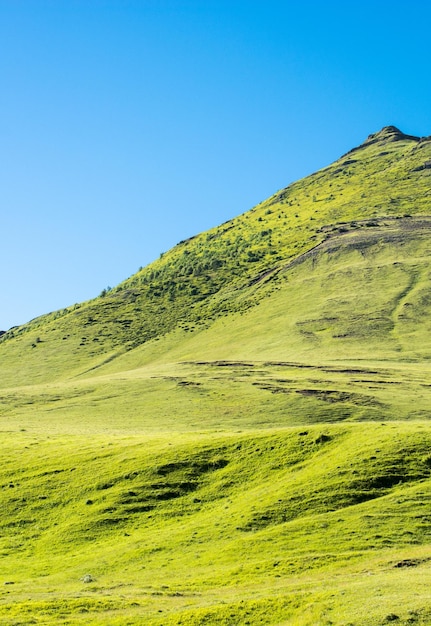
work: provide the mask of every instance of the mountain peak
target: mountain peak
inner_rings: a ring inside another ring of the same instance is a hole
[[[392,125],[383,127],[380,131],[369,135],[363,143],[353,148],[341,157],[342,158],[363,148],[377,143],[384,144],[405,140],[411,140],[409,141],[419,142],[424,140],[424,138],[406,134],[396,127]]]
[[[383,127],[380,131],[373,134],[369,135],[363,145],[368,145],[379,142],[391,142],[403,140],[408,140],[419,141],[419,137],[408,135],[404,133],[396,127],[392,125]]]

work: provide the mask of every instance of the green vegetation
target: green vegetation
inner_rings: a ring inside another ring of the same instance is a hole
[[[104,289],[98,298],[36,319],[0,337],[0,416],[1,440],[0,625],[28,624],[271,625],[324,625],[431,624],[430,580],[431,496],[431,360],[430,321],[431,140],[408,137],[389,126],[332,165],[278,193],[242,216],[182,243],[114,289]]]

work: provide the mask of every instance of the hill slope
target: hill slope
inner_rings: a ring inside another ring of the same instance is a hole
[[[309,251],[349,230],[352,236],[357,233],[363,247],[388,233],[389,240],[395,223],[391,218],[428,216],[430,212],[431,139],[406,136],[392,127],[387,127],[330,166],[279,192],[247,213],[219,227],[183,242],[110,292],[93,300],[37,319],[4,335],[0,344],[0,379],[7,385],[16,358],[20,366],[13,374],[13,382],[37,382],[79,373],[112,357],[180,328],[196,331],[233,312],[244,312],[268,296],[268,289],[262,290],[262,284],[276,286],[280,276],[288,274],[290,268]],[[414,230],[405,222],[401,234],[401,246],[406,232],[411,236],[413,230],[424,239],[428,234],[429,220],[414,222]],[[21,360],[25,355],[25,369]]]
[[[93,300],[39,318],[0,337],[0,418],[2,463],[0,470],[0,624],[226,624],[362,625],[430,623],[431,523],[428,511],[431,496],[430,451],[431,361],[430,318],[431,138],[415,138],[388,126],[328,167],[280,191],[242,216],[180,244],[126,281]]]

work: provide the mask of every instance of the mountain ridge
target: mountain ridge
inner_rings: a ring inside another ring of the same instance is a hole
[[[318,174],[318,172],[323,171],[342,160],[346,156],[351,153],[368,147],[378,142],[407,140],[419,143],[431,140],[431,136],[425,137],[421,137],[410,135],[404,133],[394,126],[385,126],[379,131],[369,135],[365,141],[342,156],[331,165],[327,166],[316,172],[288,186],[275,194],[268,199],[260,203],[249,211],[253,211],[260,206],[268,203],[271,198],[277,201],[283,198],[288,190],[299,182],[304,181]],[[191,242],[203,233],[199,233],[181,241],[170,250],[174,249],[178,246]],[[209,233],[216,229],[229,224],[237,218],[233,218],[223,224],[207,232]],[[134,278],[132,276],[124,280],[120,285],[127,283]],[[19,327],[13,326],[12,328],[1,332],[4,333]],[[351,165],[351,163],[344,163],[344,165]],[[244,216],[250,212],[247,210]],[[22,325],[24,326],[34,320]],[[153,262],[148,265],[154,264],[154,260]],[[163,257],[165,253],[160,256]]]
[[[279,191],[247,212],[215,228],[180,242],[168,252],[100,297],[38,318],[21,327],[10,329],[0,339],[0,349],[17,337],[33,332],[32,351],[41,353],[45,350],[49,336],[55,337],[62,350],[71,335],[77,336],[80,351],[103,355],[113,348],[132,349],[189,322],[200,325],[225,314],[227,310],[246,310],[257,298],[251,293],[246,297],[247,288],[264,280],[272,280],[283,266],[325,241],[332,229],[343,229],[348,224],[362,224],[370,220],[430,213],[427,163],[431,158],[431,142],[401,133],[396,127],[388,126],[370,136],[363,144],[353,149],[354,160],[342,157],[327,167]],[[88,351],[88,330],[100,322],[106,327],[96,336],[92,336],[92,350]],[[381,141],[387,142],[385,154],[378,151]],[[48,334],[44,337],[39,336],[45,323]]]

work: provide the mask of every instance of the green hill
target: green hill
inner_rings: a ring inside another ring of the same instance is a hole
[[[431,137],[416,138],[387,126],[331,165],[277,193],[248,212],[212,230],[182,242],[123,283],[94,299],[41,317],[0,336],[0,414],[2,434],[0,569],[0,624],[345,624],[428,624],[431,620],[430,583],[431,408]]]

